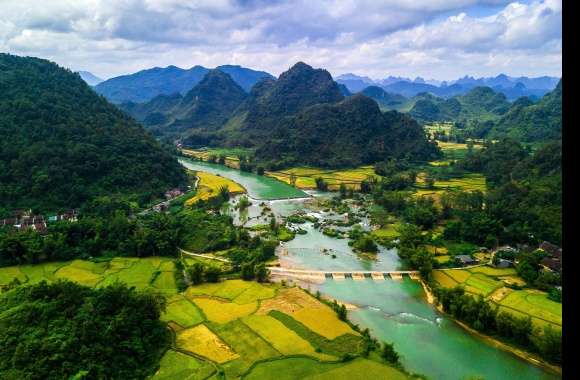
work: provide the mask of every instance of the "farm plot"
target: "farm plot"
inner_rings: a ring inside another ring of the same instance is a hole
[[[278,357],[282,357],[282,355],[246,325],[239,320],[224,324],[211,324],[211,329],[241,356],[239,358],[225,364],[224,368],[227,378],[236,378],[244,373],[256,362],[262,360]]]
[[[349,325],[337,318],[336,313],[327,306],[316,308],[303,308],[291,314],[291,317],[298,321],[314,332],[326,338],[331,340],[348,333],[358,334],[352,330]]]
[[[373,166],[363,166],[358,168],[339,170],[329,170],[307,167],[301,167],[289,169],[282,171],[267,172],[266,175],[270,176],[286,183],[291,184],[293,180],[295,186],[302,189],[312,189],[316,188],[316,178],[322,178],[329,186],[329,190],[338,190],[342,183],[348,188],[359,189],[361,182],[370,177],[380,177],[375,174]]]
[[[178,348],[206,358],[214,362],[223,363],[237,358],[240,356],[235,352],[205,325],[201,324],[194,327],[179,331],[176,337],[176,344]]]
[[[243,379],[252,380],[270,379],[285,380],[303,379],[306,380],[346,380],[359,378],[363,377],[368,378],[396,380],[403,380],[408,378],[405,374],[391,367],[379,363],[364,359],[357,359],[347,363],[321,363],[312,359],[302,358],[289,358],[285,359],[261,363],[254,367],[252,371]]]
[[[285,355],[306,355],[324,360],[337,360],[334,357],[316,352],[310,343],[299,336],[275,318],[265,315],[252,315],[241,319],[245,324],[273,346],[278,351]]]
[[[151,379],[154,380],[189,380],[202,379],[206,378],[215,372],[215,368],[209,363],[198,359],[192,356],[173,350],[168,350],[162,358],[160,364],[160,368]]]
[[[198,324],[205,319],[197,307],[184,297],[180,295],[176,295],[170,299],[167,305],[166,311],[162,314],[161,319],[165,321],[172,321],[185,328]]]
[[[530,316],[534,319],[540,320],[554,325],[561,326],[562,324],[562,304],[549,300],[545,292],[534,290],[516,290],[508,295],[500,302],[500,306],[506,309],[515,311]]]
[[[255,301],[241,305],[235,303],[225,302],[219,300],[208,298],[193,298],[192,300],[202,311],[209,321],[220,323],[226,323],[251,314],[256,311],[258,307],[258,303]]]
[[[236,182],[224,177],[206,172],[198,171],[196,174],[199,179],[196,195],[186,201],[184,205],[189,206],[201,200],[205,201],[218,195],[222,187],[227,187],[230,194],[240,194],[246,192],[244,188]]]

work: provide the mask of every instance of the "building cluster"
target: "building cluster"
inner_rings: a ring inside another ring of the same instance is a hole
[[[545,241],[538,247],[548,255],[542,259],[540,263],[545,270],[547,270],[560,273],[562,268],[562,248],[555,245],[546,241]]]
[[[76,222],[78,219],[78,209],[73,209],[46,217],[43,215],[32,214],[32,210],[17,209],[12,211],[10,218],[0,219],[0,227],[10,226],[20,230],[33,230],[44,235],[47,231],[47,223],[62,221]]]

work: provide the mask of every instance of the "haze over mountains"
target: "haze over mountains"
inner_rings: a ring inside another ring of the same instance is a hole
[[[504,74],[500,74],[495,77],[477,78],[467,76],[451,81],[425,80],[419,77],[414,79],[390,76],[381,80],[374,80],[367,77],[350,74],[337,76],[336,81],[346,86],[352,92],[359,92],[370,86],[378,86],[388,92],[403,95],[407,97],[412,97],[422,92],[428,92],[441,97],[446,97],[463,94],[475,87],[484,86],[491,87],[497,92],[502,92],[510,100],[514,100],[519,97],[524,96],[539,98],[552,89],[557,85],[559,78],[546,76],[533,78],[523,77],[510,77]]]
[[[117,104],[129,101],[139,103],[146,102],[159,95],[173,95],[177,93],[184,95],[203,79],[202,78],[211,70],[202,66],[195,66],[189,69],[184,69],[174,66],[169,66],[165,68],[154,68],[140,71],[136,73],[112,78],[100,83],[94,88],[96,92],[104,96],[110,101]],[[269,74],[262,71],[257,71],[234,65],[223,65],[215,68],[230,75],[247,93],[255,83],[264,78],[274,78]]]

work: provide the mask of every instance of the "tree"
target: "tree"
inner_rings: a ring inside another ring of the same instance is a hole
[[[261,283],[266,282],[269,280],[270,272],[267,268],[264,262],[256,265],[255,270],[256,280]]]
[[[219,277],[221,273],[221,269],[217,266],[215,265],[207,265],[205,268],[204,274],[205,278],[206,281],[212,283],[216,283],[219,281]]]
[[[241,276],[243,280],[250,280],[254,279],[255,275],[254,264],[253,262],[245,262],[243,263],[242,263],[240,268],[241,270]]]
[[[203,263],[199,262],[196,262],[187,270],[189,278],[194,285],[200,284],[203,282],[204,272],[204,268],[205,270]]]
[[[385,342],[383,342],[381,353],[381,357],[386,361],[389,363],[394,364],[398,364],[399,362],[399,354],[395,351],[394,346],[394,344]]]

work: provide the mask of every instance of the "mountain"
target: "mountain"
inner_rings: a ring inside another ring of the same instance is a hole
[[[88,85],[93,86],[94,86],[104,81],[104,80],[87,71],[79,71],[78,73],[81,77]]]
[[[214,130],[220,127],[226,122],[233,112],[243,101],[247,97],[247,93],[227,74],[220,70],[215,69],[209,71],[199,83],[184,96],[179,94],[167,95],[159,95],[146,103],[123,103],[119,107],[148,127],[153,127],[152,132],[157,135],[180,135],[192,129]]]
[[[339,82],[338,86],[341,94],[345,97],[352,95],[352,94],[347,87],[343,84],[340,84]]]
[[[459,95],[446,99],[435,96],[429,93],[422,93],[413,98],[414,104],[408,114],[419,121],[424,123],[436,121],[452,121],[467,122],[473,120],[481,121],[490,120],[495,120],[508,111],[510,104],[502,93],[497,93],[492,89],[488,87],[476,87],[463,95]]]
[[[185,182],[185,174],[176,159],[134,121],[94,92],[79,75],[43,59],[0,54],[0,207],[7,209],[16,208],[31,208],[39,210],[49,210],[78,207],[95,197],[115,194],[146,202],[154,195],[160,195],[169,188],[178,186]]]
[[[369,86],[360,92],[378,103],[381,109],[390,110],[399,110],[407,103],[408,99],[400,94],[395,94],[386,92],[383,88],[376,86]]]
[[[158,95],[171,95],[177,93],[184,95],[203,79],[210,69],[200,66],[195,66],[187,70],[174,66],[163,68],[158,67],[151,69],[143,70],[133,74],[116,77],[105,81],[95,86],[95,91],[114,103],[118,104],[130,101],[136,103],[146,102]],[[254,84],[264,78],[274,78],[269,73],[244,68],[240,66],[224,65],[216,68],[228,74],[245,90],[249,91]]]
[[[427,159],[437,156],[437,148],[426,139],[423,128],[407,115],[392,111],[383,114],[375,101],[361,94],[356,94],[337,103],[319,104],[308,108],[293,117],[285,119],[276,129],[268,142],[260,145],[256,152],[256,158],[272,167],[282,167],[300,165],[309,165],[319,167],[354,167],[365,164],[370,164],[390,158],[396,158],[406,156],[415,159]]]
[[[266,79],[255,85],[247,99],[236,111],[236,113],[225,126],[226,129],[241,131],[234,139],[250,140],[260,136],[267,135],[283,118],[294,115],[311,106],[323,103],[336,103],[344,98],[337,83],[333,80],[329,72],[322,69],[314,69],[302,62],[298,62],[286,72],[282,73],[277,80]]]
[[[488,137],[495,138],[506,137],[511,137],[521,141],[530,142],[549,140],[560,140],[562,137],[562,82],[560,80],[555,89],[542,97],[537,103],[533,103],[524,99],[514,102],[508,112],[499,120],[489,133]]]

